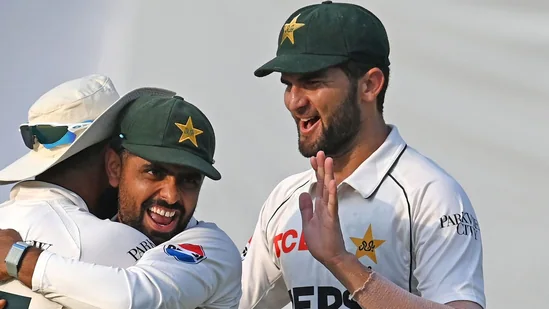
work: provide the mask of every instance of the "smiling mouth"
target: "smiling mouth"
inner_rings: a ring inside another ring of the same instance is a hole
[[[320,117],[317,116],[309,118],[303,119],[302,118],[299,122],[300,131],[305,134],[306,134],[312,131],[317,125],[320,121]]]
[[[146,220],[148,224],[153,230],[164,233],[171,232],[175,228],[177,224],[177,220],[180,215],[180,211],[159,206],[152,206],[147,209],[146,214],[147,212]]]

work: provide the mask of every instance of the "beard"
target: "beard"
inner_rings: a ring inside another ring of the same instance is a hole
[[[170,204],[164,200],[152,197],[146,200],[137,208],[137,203],[124,184],[124,179],[122,178],[119,185],[118,202],[118,221],[132,227],[146,235],[150,239],[157,245],[169,240],[184,230],[195,212],[187,213],[184,207],[179,203]],[[165,233],[147,229],[144,224],[144,217],[148,209],[153,205],[157,205],[163,207],[180,211],[180,213],[176,227],[170,232]]]
[[[317,121],[322,121],[322,131],[319,137],[315,140],[308,143],[300,135],[298,124],[298,145],[299,151],[303,156],[308,158],[317,155],[318,151],[323,150],[327,156],[333,157],[337,157],[346,152],[351,148],[355,138],[358,134],[360,129],[361,119],[360,110],[358,105],[357,84],[351,84],[347,97],[343,101],[330,117],[326,119],[328,124],[321,118]]]

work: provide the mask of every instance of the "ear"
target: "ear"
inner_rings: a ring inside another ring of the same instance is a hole
[[[122,157],[111,148],[109,147],[105,153],[105,166],[106,172],[109,182],[112,187],[117,188],[119,184],[121,176],[122,170]]]
[[[384,85],[385,79],[383,72],[379,68],[375,67],[366,72],[358,83],[358,87],[360,98],[365,102],[376,102],[378,94],[380,93]]]

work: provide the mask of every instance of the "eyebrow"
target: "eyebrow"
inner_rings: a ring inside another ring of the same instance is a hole
[[[320,78],[325,78],[327,75],[327,70],[323,70],[315,72],[302,74],[298,79],[299,82],[303,82],[308,80]],[[288,80],[284,79],[281,75],[280,81],[284,84],[291,84]]]

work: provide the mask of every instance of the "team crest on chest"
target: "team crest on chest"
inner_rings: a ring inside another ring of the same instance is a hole
[[[350,237],[353,242],[357,248],[355,254],[359,259],[364,256],[369,257],[373,262],[377,264],[376,249],[380,247],[381,245],[385,243],[385,240],[375,239],[373,235],[372,225],[370,224],[365,234],[362,238]]]

